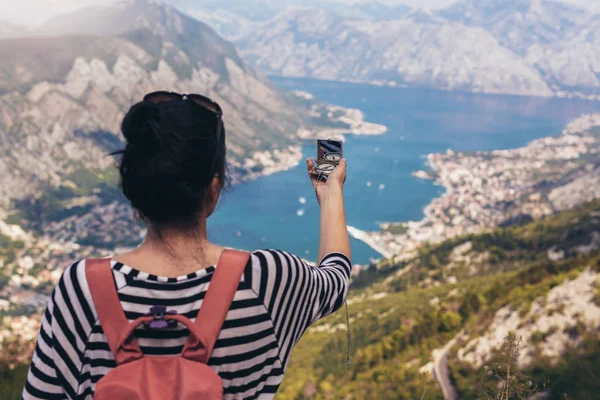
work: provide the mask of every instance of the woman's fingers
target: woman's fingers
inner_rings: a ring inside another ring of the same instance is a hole
[[[334,171],[334,173],[337,169],[338,173],[345,173],[346,168],[347,164],[346,159],[342,158],[339,162],[338,165]]]
[[[314,177],[315,168],[312,159],[308,158],[306,159],[307,167],[307,171],[310,178],[312,180]]]
[[[307,171],[310,179],[313,184],[313,187],[318,181],[318,175],[316,172],[314,164],[312,159],[311,158],[307,158],[306,160],[307,164]]]
[[[347,163],[345,159],[341,159],[339,162],[338,166],[333,170],[328,179],[341,184],[345,183],[346,175],[346,171]]]
[[[308,172],[311,173],[314,169],[314,164],[312,159],[310,158],[308,158],[306,159]]]

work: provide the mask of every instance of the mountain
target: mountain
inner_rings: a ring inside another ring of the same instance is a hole
[[[376,20],[389,20],[401,18],[405,16],[411,12],[411,8],[403,4],[392,5],[374,2],[360,2],[352,4],[345,4],[337,5],[333,4],[325,9],[333,12],[342,17],[365,18]]]
[[[415,12],[402,19],[387,21],[349,20],[321,10],[306,9],[287,12],[266,23],[238,43],[244,56],[252,63],[269,74],[297,77],[305,76],[322,79],[370,82],[393,82],[394,84],[491,93],[530,94],[549,95],[551,91],[537,70],[525,62],[520,56],[500,45],[490,33],[480,28],[470,27],[457,23],[448,23],[438,16],[429,13]]]
[[[275,18],[280,14],[299,7],[290,3],[265,1],[248,3],[228,2],[225,7],[221,2],[203,3],[199,5],[195,2],[191,2],[183,0],[179,0],[174,2],[181,10],[212,27],[222,36],[229,40],[236,41],[245,37],[265,23]],[[410,13],[411,9],[404,5],[391,5],[373,2],[361,2],[353,4],[322,3],[314,0],[302,2],[303,6],[309,6],[329,12],[337,16],[345,18],[373,20],[389,20],[403,17]]]
[[[226,67],[224,59],[229,58],[246,73],[249,72],[232,44],[221,38],[208,26],[182,13],[158,0],[124,0],[110,6],[99,6],[86,8],[53,18],[38,28],[35,33],[43,36],[80,35],[119,35],[137,45],[154,57],[165,57],[177,67],[183,68],[187,77],[191,76],[192,69],[200,63],[216,72]],[[185,53],[190,59],[178,59],[179,52]]]
[[[0,186],[0,220],[8,219],[28,231],[46,235],[59,242],[68,242],[77,238],[87,245],[89,251],[137,243],[142,233],[142,227],[132,219],[128,206],[116,188],[118,180],[107,152],[120,148],[119,123],[127,109],[150,91],[167,89],[185,93],[200,92],[213,98],[223,107],[228,135],[229,165],[235,181],[259,175],[263,171],[290,167],[301,158],[298,133],[323,127],[350,128],[349,124],[328,117],[328,106],[280,90],[247,65],[232,44],[219,37],[211,28],[165,4],[152,0],[128,0],[109,6],[80,10],[51,20],[37,30],[36,36],[0,40]],[[105,188],[101,193],[92,191],[99,186]],[[101,219],[107,223],[95,227]]]
[[[284,11],[295,2],[292,0],[255,0],[251,2],[243,0],[228,0],[224,2],[220,0],[204,0],[201,2],[194,0],[171,0],[170,3],[182,10],[188,12],[194,10],[202,10],[208,12],[219,11],[226,11],[233,15],[242,16],[249,21],[258,22],[262,22],[270,20],[278,14]],[[315,0],[307,0],[308,2],[316,3]]]
[[[251,63],[269,74],[324,79],[478,92],[545,96],[556,95],[599,96],[600,88],[596,75],[599,26],[598,19],[583,9],[552,0],[462,0],[444,9],[427,11],[399,8],[396,13],[385,6],[360,4],[345,11],[331,7],[318,7],[284,11],[269,21],[244,26],[245,35],[239,30],[236,42]]]
[[[256,28],[257,24],[270,20],[280,13],[284,11],[290,6],[290,2],[285,0],[274,1],[270,0],[257,0],[250,2],[243,0],[231,0],[224,3],[222,1],[210,0],[199,2],[192,0],[172,0],[171,3],[178,8],[189,15],[205,23],[214,29],[223,37],[229,40],[237,40],[243,37]]]
[[[223,37],[233,41],[238,40],[249,34],[251,32],[258,26],[259,22],[254,21],[241,14],[236,14],[226,9],[219,9],[211,11],[203,9],[189,8],[185,9],[185,12],[191,16],[205,23],[214,29]]]
[[[204,24],[162,3],[152,0],[133,0],[111,6],[80,10],[49,22],[27,37],[0,39],[0,342],[3,350],[0,355],[0,381],[5,382],[4,350],[13,345],[27,344],[37,328],[40,314],[65,266],[74,259],[113,255],[139,246],[145,234],[145,227],[134,215],[118,184],[118,171],[107,153],[124,146],[118,130],[124,113],[146,93],[156,90],[172,90],[185,93],[199,92],[214,98],[223,108],[228,137],[228,168],[235,183],[295,167],[302,157],[302,140],[313,137],[323,130],[335,132],[381,131],[382,127],[364,123],[361,112],[319,102],[306,93],[288,93],[277,88],[246,64],[233,46]],[[18,347],[20,356],[28,356],[28,351]],[[0,382],[0,392],[4,394],[4,385]]]
[[[532,46],[527,53],[527,60],[539,70],[546,81],[557,90],[562,90],[568,92],[579,92],[587,94],[598,93],[600,89],[600,56],[600,16],[596,16],[587,23],[581,27],[573,34],[565,38],[550,44]]]
[[[510,1],[494,0],[465,0],[457,3],[439,11],[439,15],[452,22],[459,22],[469,26],[475,26],[483,28],[494,36],[501,45],[518,53],[523,56],[529,47],[536,45],[546,45],[557,41],[577,31],[580,27],[589,17],[589,11],[559,2],[548,0],[514,0]]]

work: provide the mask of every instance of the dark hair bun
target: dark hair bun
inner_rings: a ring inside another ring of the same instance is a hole
[[[216,174],[220,179],[222,187],[225,183],[225,133],[223,128],[220,140],[217,144],[217,117],[191,101],[181,99],[156,104],[144,102],[133,105],[122,122],[122,133],[126,140],[126,149],[113,153],[122,155],[120,162],[121,186],[126,197],[143,218],[157,225],[176,224],[193,225],[203,207],[207,188]]]
[[[155,137],[154,133],[158,132],[158,128],[160,121],[160,106],[154,103],[142,102],[133,106],[125,117],[122,124],[122,132],[128,144],[133,146],[147,148],[153,148],[158,149],[160,146],[160,138]]]

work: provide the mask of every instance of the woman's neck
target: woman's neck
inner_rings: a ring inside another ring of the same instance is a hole
[[[201,223],[196,231],[183,233],[179,231],[162,231],[160,236],[150,227],[143,243],[137,249],[116,256],[112,259],[134,268],[157,276],[174,277],[185,275],[216,264],[224,248],[212,244],[208,241],[205,223]]]

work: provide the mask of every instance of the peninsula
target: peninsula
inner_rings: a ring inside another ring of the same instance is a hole
[[[449,151],[428,156],[429,171],[421,171],[413,174],[419,178],[432,179],[445,188],[445,193],[431,202],[424,210],[425,217],[420,221],[380,224],[381,230],[376,232],[364,232],[354,228],[348,230],[352,236],[363,241],[387,258],[394,255],[400,259],[412,256],[417,248],[426,242],[437,243],[449,238],[541,218],[562,210],[573,208],[600,196],[600,114],[583,115],[566,126],[561,135],[534,140],[525,147],[515,149],[468,153]]]

